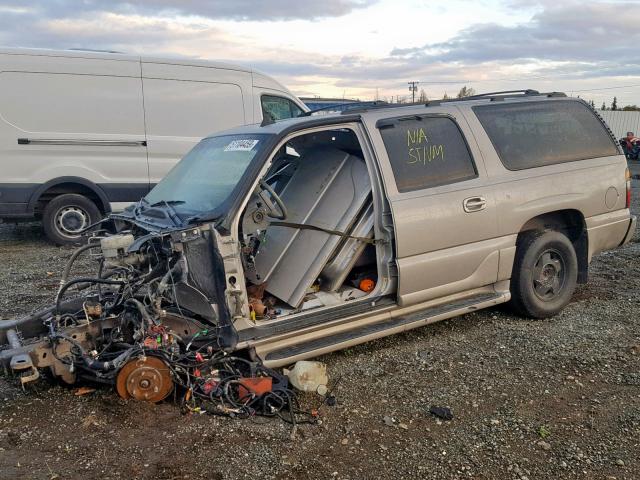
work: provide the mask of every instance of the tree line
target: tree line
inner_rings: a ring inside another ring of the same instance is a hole
[[[621,107],[618,104],[617,97],[614,96],[610,106],[607,106],[606,102],[603,101],[602,105],[599,110],[624,111],[640,111],[640,107],[634,104],[632,105],[628,105]],[[593,100],[589,101],[591,106],[595,109],[596,108],[595,104]]]
[[[464,98],[472,96],[476,94],[476,92],[472,87],[463,86],[456,95],[450,96],[445,92],[442,98],[444,100],[455,98]],[[384,97],[381,99],[390,103],[410,103],[412,99],[411,96],[404,96],[399,95],[395,96],[388,97]],[[418,96],[415,98],[415,102],[420,103],[425,103],[429,101],[429,98],[426,93],[424,89],[420,89]]]

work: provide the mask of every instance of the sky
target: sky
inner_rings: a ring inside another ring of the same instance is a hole
[[[479,92],[532,88],[543,91],[559,91],[609,105],[615,95],[619,105],[640,104],[640,0],[591,1],[557,0],[304,0],[75,0],[0,0],[0,46],[65,49],[70,48],[102,49],[142,55],[201,58],[243,64],[274,76],[299,96],[313,96],[389,100],[410,95],[407,81],[416,81],[430,99],[455,94],[464,84]]]

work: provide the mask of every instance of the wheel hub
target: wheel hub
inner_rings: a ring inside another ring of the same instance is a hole
[[[543,300],[551,300],[559,295],[565,283],[565,271],[564,260],[558,251],[554,250],[545,250],[539,257],[535,264],[533,272],[533,284],[536,295]]]
[[[118,374],[116,382],[117,391],[120,396],[125,399],[133,398],[139,400],[155,403],[160,401],[167,397],[173,389],[173,383],[169,369],[165,363],[160,359],[156,357],[143,357],[145,358],[133,360],[124,365]]]
[[[76,235],[89,225],[89,216],[86,211],[78,207],[72,206],[68,206],[59,210],[56,215],[56,226],[64,235]]]

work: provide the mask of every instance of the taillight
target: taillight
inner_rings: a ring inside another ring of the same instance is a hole
[[[625,172],[626,188],[626,208],[630,208],[631,204],[631,174],[629,168],[626,168]]]

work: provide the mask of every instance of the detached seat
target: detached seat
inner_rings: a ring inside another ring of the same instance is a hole
[[[363,159],[337,149],[323,147],[305,153],[299,162],[299,166],[279,195],[288,209],[287,223],[309,225],[335,231],[349,233],[371,196],[371,185],[368,171]],[[267,229],[255,260],[255,270],[247,275],[254,284],[266,283],[266,291],[295,308],[300,306],[307,291],[319,276],[339,244],[343,244],[343,237],[319,231],[271,225]]]

